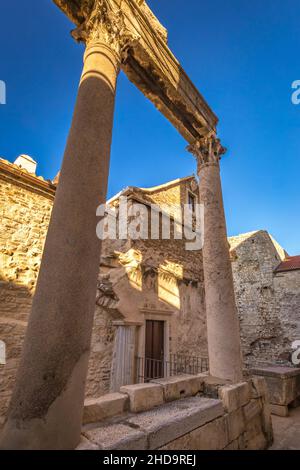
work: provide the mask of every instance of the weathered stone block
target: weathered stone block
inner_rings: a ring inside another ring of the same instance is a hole
[[[204,381],[204,392],[205,396],[216,399],[219,399],[219,389],[223,387],[231,384],[231,382],[211,376],[212,375],[205,375],[203,378],[203,374],[201,374]]]
[[[134,385],[129,385],[121,387],[120,392],[129,395],[129,408],[131,412],[136,413],[149,410],[160,405],[164,402],[163,389],[162,385],[156,384],[138,384]]]
[[[251,401],[243,407],[243,411],[245,420],[246,423],[250,421],[255,417],[258,415],[260,415],[262,411],[261,403],[259,399],[251,399]]]
[[[162,448],[162,450],[222,450],[229,444],[226,418],[222,417],[215,420],[171,442]]]
[[[143,450],[147,449],[147,437],[145,433],[139,429],[135,429],[123,423],[118,423],[114,424],[106,425],[93,429],[84,431],[83,434],[90,442],[102,450]]]
[[[234,411],[233,411],[226,416],[227,420],[229,442],[231,442],[238,438],[239,438],[240,435],[244,433],[245,429],[245,424],[243,412],[241,408],[238,409]]]
[[[250,398],[250,393],[249,384],[246,382],[235,385],[227,385],[219,388],[219,397],[222,401],[225,409],[229,413],[240,408],[249,402]]]
[[[161,379],[153,380],[152,383],[160,384],[163,387],[164,399],[167,403],[168,402],[182,398],[193,396],[203,390],[203,384],[204,382],[202,378],[197,376],[182,376],[178,377],[173,377],[166,379]]]
[[[260,377],[264,377],[266,381],[269,392],[269,399],[272,404],[281,405],[288,405],[300,395],[300,369],[297,368],[278,366],[251,369],[252,374]]]
[[[263,450],[267,449],[268,445],[266,438],[262,432],[258,433],[260,434],[257,434],[247,441],[246,445],[245,450]]]
[[[261,405],[262,411],[261,415],[262,421],[262,429],[265,436],[269,445],[271,445],[273,441],[273,430],[271,414],[271,407],[268,401],[267,401],[262,398],[261,399]]]
[[[88,450],[99,450],[99,446],[98,446],[92,442],[87,439],[87,438],[82,435],[81,438],[80,442],[76,449],[74,450],[81,450],[79,451]]]
[[[244,450],[245,448],[245,437],[243,433],[238,439],[238,449],[240,450]]]
[[[224,450],[239,450],[239,439],[236,439],[233,441],[224,448]]]
[[[275,415],[283,417],[287,417],[289,414],[288,406],[284,405],[282,405],[270,404],[271,413]]]
[[[139,414],[127,420],[127,423],[137,429],[142,429],[148,436],[149,449],[157,449],[162,447],[171,442],[220,417],[224,414],[222,403],[218,400],[199,397],[192,397],[172,402],[148,412]]]
[[[118,393],[111,393],[96,399],[87,399],[84,405],[83,420],[83,424],[97,422],[114,416],[121,415],[125,411],[128,400],[128,396],[124,394]]]
[[[247,423],[246,424],[246,430],[244,434],[245,444],[245,449],[250,450],[264,450],[267,446],[267,441],[262,431],[262,420],[260,415],[259,414]]]
[[[264,377],[260,377],[256,376],[258,377],[253,377],[251,381],[252,386],[251,390],[252,394],[252,398],[259,398],[261,397],[269,401],[269,392],[268,387],[266,381]]]

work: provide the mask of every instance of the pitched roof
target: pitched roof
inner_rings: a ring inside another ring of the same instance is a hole
[[[128,196],[129,194],[133,194],[137,192],[147,198],[147,194],[152,194],[150,193],[158,192],[172,186],[178,185],[187,181],[195,179],[195,175],[190,175],[192,176],[188,176],[169,181],[169,182],[156,186],[148,188],[139,187],[135,186],[128,186],[112,197],[107,201],[107,205],[117,200],[122,196]],[[153,202],[153,201],[149,199],[149,202]]]
[[[278,267],[275,269],[275,273],[285,272],[297,270],[300,270],[300,256],[292,256],[288,257],[280,263]]]

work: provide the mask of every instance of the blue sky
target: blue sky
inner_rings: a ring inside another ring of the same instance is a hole
[[[291,83],[300,78],[299,52],[300,48],[299,20],[300,6],[298,0],[225,0],[149,0],[149,4],[169,31],[169,45],[189,75],[220,119],[219,134],[228,151],[222,162],[222,176],[229,235],[265,228],[292,254],[300,254],[299,180],[300,168],[300,107],[291,104]],[[12,161],[21,153],[26,153],[38,160],[38,174],[52,179],[59,169],[70,124],[82,65],[82,47],[74,42],[69,33],[73,26],[51,0],[20,0],[16,2],[2,2],[0,40],[1,55],[0,78],[7,83],[7,105],[0,107],[0,156]],[[186,143],[178,133],[127,79],[122,72],[118,85],[108,197],[129,185],[150,186],[195,173],[195,161],[185,150]]]

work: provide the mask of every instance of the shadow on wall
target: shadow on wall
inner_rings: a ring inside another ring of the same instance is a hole
[[[6,411],[7,411],[21,354],[22,347],[25,335],[27,325],[27,321],[30,311],[32,302],[33,294],[26,286],[19,285],[13,282],[10,282],[0,277],[0,340],[5,342],[6,348],[6,353],[5,364],[0,364],[0,427],[3,425]]]
[[[296,321],[292,324],[292,305],[291,296],[294,300],[294,311],[297,307],[296,294],[299,288],[283,290],[285,274],[280,277],[275,273],[275,269],[286,256],[286,252],[273,238],[268,232],[261,230],[230,238],[232,264],[236,297],[240,320],[242,344],[245,362],[249,366],[273,363],[285,363],[290,365],[292,339],[294,332],[299,332]]]

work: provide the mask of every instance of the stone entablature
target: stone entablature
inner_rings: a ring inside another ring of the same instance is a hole
[[[167,34],[165,29],[151,11],[145,1],[135,0],[123,0],[120,12],[119,0],[98,0],[95,4],[102,11],[112,9],[117,12],[122,22],[121,40],[126,39],[127,45],[123,50],[121,66],[128,77],[157,108],[178,130],[187,141],[191,143],[207,134],[207,132],[214,131],[218,123],[218,119],[210,108],[207,103],[186,74],[167,44]],[[85,2],[80,5],[75,0],[53,0],[77,26],[79,30],[90,16],[93,5],[92,1]],[[116,24],[114,29],[120,27]],[[101,18],[105,16],[104,12]]]

